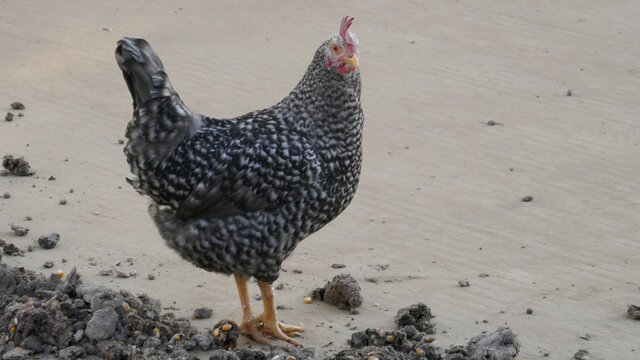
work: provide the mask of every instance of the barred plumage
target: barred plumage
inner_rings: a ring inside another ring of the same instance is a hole
[[[335,34],[320,46],[302,79],[290,94],[274,106],[230,119],[219,119],[192,113],[182,102],[170,83],[160,60],[145,40],[127,37],[118,42],[116,57],[132,95],[134,108],[133,118],[127,128],[128,142],[124,151],[135,179],[128,180],[138,191],[152,198],[150,213],[167,244],[197,266],[206,270],[255,278],[270,283],[278,278],[281,264],[300,241],[332,220],[346,208],[355,194],[360,173],[363,115],[360,105],[360,74],[357,68],[357,38],[351,39],[351,52],[340,35]],[[336,42],[344,48],[342,54],[334,52]]]

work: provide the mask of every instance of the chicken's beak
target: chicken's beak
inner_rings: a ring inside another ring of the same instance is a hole
[[[354,54],[353,56],[347,58],[346,56],[343,61],[348,64],[351,65],[354,69],[359,67],[359,61],[357,55]]]

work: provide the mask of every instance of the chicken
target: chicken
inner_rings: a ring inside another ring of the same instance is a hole
[[[282,263],[299,242],[331,221],[347,207],[356,192],[361,168],[362,131],[364,118],[360,103],[361,90],[357,37],[348,30],[354,18],[344,17],[338,34],[333,34],[318,49],[302,79],[287,97],[275,105],[231,119],[221,119],[200,115],[187,108],[171,85],[160,59],[145,40],[131,37],[121,38],[116,47],[116,59],[133,99],[133,117],[126,129],[127,144],[124,149],[134,179],[126,179],[138,192],[151,198],[149,212],[165,242],[185,259],[206,270],[235,276],[243,312],[241,330],[259,342],[270,343],[268,336],[300,345],[292,336],[304,331],[304,327],[282,324],[277,317],[272,284],[279,276]],[[247,283],[251,276],[257,280],[263,299],[264,313],[254,316]]]

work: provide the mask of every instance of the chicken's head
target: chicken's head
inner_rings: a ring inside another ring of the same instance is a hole
[[[348,30],[354,19],[347,16],[341,20],[340,34],[333,34],[329,40],[325,49],[328,67],[334,69],[343,75],[354,71],[359,67],[358,54],[358,40],[355,34],[349,31]]]

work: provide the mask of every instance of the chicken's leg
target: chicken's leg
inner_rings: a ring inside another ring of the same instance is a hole
[[[277,317],[277,313],[273,295],[273,288],[271,283],[258,281],[258,285],[261,291],[264,307],[264,313],[258,317],[262,322],[261,333],[286,341],[294,345],[298,346],[302,345],[299,342],[291,338],[295,333],[304,331],[305,329],[304,325],[298,326],[287,325],[279,321]]]
[[[238,274],[234,274],[242,307],[243,315],[243,319],[240,326],[240,330],[250,336],[255,340],[269,345],[270,342],[259,330],[260,325],[258,319],[254,317],[253,305],[251,303],[249,290],[247,284],[247,279]]]

